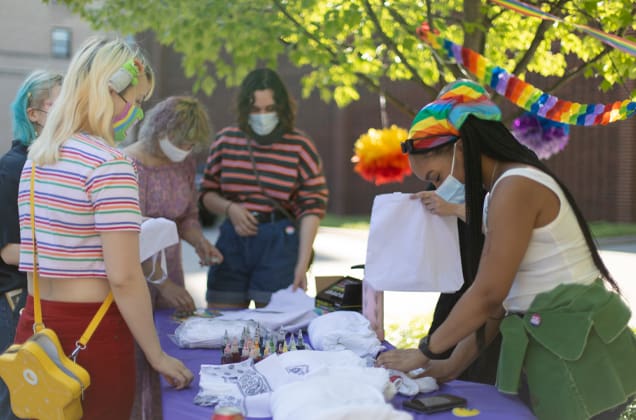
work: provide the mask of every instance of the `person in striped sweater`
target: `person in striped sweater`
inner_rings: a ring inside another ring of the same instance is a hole
[[[91,319],[111,291],[114,300],[86,347],[79,352],[76,361],[90,373],[91,385],[83,394],[83,417],[92,420],[129,419],[135,387],[134,339],[138,343],[152,366],[177,388],[187,387],[194,376],[180,361],[168,355],[161,349],[153,321],[149,292],[141,267],[139,252],[139,235],[141,220],[136,172],[131,161],[114,144],[124,138],[127,128],[144,116],[140,106],[150,95],[154,84],[152,70],[138,50],[122,40],[95,37],[87,40],[73,57],[57,100],[49,112],[46,126],[31,147],[20,180],[18,195],[20,230],[20,246],[19,269],[27,272],[29,296],[17,326],[15,343],[23,343],[32,335],[34,322],[33,285],[34,267],[38,272],[44,324],[56,332],[66,354],[70,354]],[[32,166],[36,171],[33,179],[34,209],[32,213],[30,200]],[[32,217],[35,223],[34,232],[31,227]]]
[[[249,73],[243,81],[237,98],[238,124],[220,130],[212,144],[200,188],[202,204],[209,212],[227,216],[220,228],[220,235],[216,245],[225,257],[221,265],[209,267],[206,298],[210,308],[244,308],[253,300],[258,307],[267,304],[273,292],[293,285],[293,290],[307,288],[306,273],[312,257],[312,247],[320,221],[326,211],[328,192],[320,156],[312,140],[305,134],[295,128],[295,111],[293,102],[278,74],[271,69],[261,68]]]

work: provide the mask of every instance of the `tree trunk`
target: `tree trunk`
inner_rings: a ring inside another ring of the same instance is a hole
[[[484,24],[484,16],[481,10],[481,0],[464,0],[464,25],[465,29],[464,46],[479,53],[483,53],[485,43]]]

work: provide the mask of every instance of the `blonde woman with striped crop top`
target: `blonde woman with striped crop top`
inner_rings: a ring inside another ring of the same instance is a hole
[[[115,142],[124,138],[127,129],[144,116],[140,106],[149,96],[154,84],[152,71],[140,53],[124,41],[92,38],[84,43],[72,59],[57,101],[50,111],[46,127],[32,145],[20,181],[18,200],[21,232],[20,269],[28,273],[28,299],[16,332],[16,343],[24,342],[33,332],[33,241],[36,247],[43,318],[46,325],[56,331],[67,354],[74,349],[76,341],[110,291],[114,295],[114,301],[86,348],[78,353],[77,362],[89,371],[92,384],[83,395],[84,419],[129,419],[135,388],[134,340],[138,343],[152,366],[177,388],[184,388],[192,379],[192,374],[181,362],[162,352],[153,323],[149,292],[140,266],[139,247],[140,214],[136,171],[131,162],[115,146]],[[30,211],[29,192],[33,165],[35,169],[34,190],[34,215]],[[30,217],[35,219],[35,239],[31,233]]]

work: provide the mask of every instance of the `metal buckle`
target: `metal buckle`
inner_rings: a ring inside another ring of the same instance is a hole
[[[257,221],[258,223],[262,223],[263,222],[262,217],[261,218],[262,213],[257,211],[252,211],[251,213]]]
[[[19,302],[20,296],[23,292],[24,290],[25,289],[21,288],[19,289],[15,289],[4,293],[11,311],[13,312],[18,304]]]
[[[76,361],[77,355],[78,355],[80,351],[85,349],[86,347],[86,345],[82,345],[79,341],[76,341],[75,346],[76,344],[76,347],[70,355],[70,357],[75,363]]]

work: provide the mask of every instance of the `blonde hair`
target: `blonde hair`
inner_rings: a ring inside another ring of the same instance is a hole
[[[130,45],[121,39],[110,40],[99,37],[90,37],[72,58],[58,97],[47,118],[47,122],[41,134],[30,147],[29,158],[37,164],[53,164],[59,159],[59,147],[75,133],[82,131],[102,138],[110,144],[114,146],[112,123],[114,108],[110,92],[109,80],[127,61],[137,59],[144,65],[144,73],[150,85],[149,97],[154,89],[154,79],[152,69],[136,46]]]

